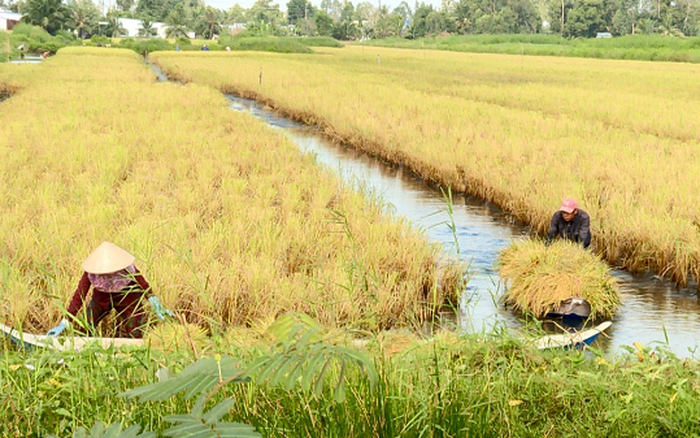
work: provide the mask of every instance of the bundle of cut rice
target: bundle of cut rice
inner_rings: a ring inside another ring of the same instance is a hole
[[[538,317],[542,317],[558,308],[562,301],[572,297],[582,297],[591,304],[591,319],[611,317],[620,303],[619,291],[616,279],[610,275],[608,265],[592,252],[585,250],[579,245],[568,241],[558,240],[547,246],[540,240],[528,240],[513,243],[501,252],[499,259],[499,270],[501,275],[509,284],[504,298],[505,302],[524,312],[529,312]]]

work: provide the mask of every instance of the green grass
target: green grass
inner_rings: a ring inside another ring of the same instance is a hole
[[[270,384],[270,376],[255,375],[249,384],[231,383],[220,390],[208,408],[225,396],[232,396],[236,403],[224,420],[252,424],[265,437],[304,436],[328,437],[401,436],[465,436],[498,437],[506,436],[611,437],[696,436],[700,431],[697,413],[700,409],[700,364],[694,360],[682,361],[658,351],[641,348],[613,359],[576,351],[538,352],[507,333],[460,337],[447,333],[413,344],[392,356],[384,353],[391,346],[373,338],[364,352],[374,361],[378,377],[374,386],[353,366],[346,370],[347,383],[344,401],[335,401],[333,379],[319,393],[301,388],[295,379]],[[79,426],[90,428],[97,420],[109,424],[118,422],[160,432],[170,425],[163,422],[166,415],[187,413],[193,404],[180,394],[161,402],[142,402],[117,396],[126,390],[154,382],[156,369],[167,367],[174,376],[195,359],[184,353],[163,355],[143,348],[122,353],[97,350],[60,353],[39,351],[27,353],[12,351],[6,345],[0,358],[0,383],[4,392],[0,402],[0,436],[42,436],[51,432],[66,437]],[[220,343],[218,350],[240,359],[244,367],[272,347],[262,344],[244,349]]]
[[[682,38],[654,35],[631,35],[606,39],[568,39],[555,35],[535,34],[533,35],[456,35],[438,38],[430,37],[413,40],[394,38],[369,41],[361,44],[377,46],[416,49],[431,49],[464,52],[518,54],[544,56],[563,56],[593,58],[685,62],[700,63],[700,37]]]

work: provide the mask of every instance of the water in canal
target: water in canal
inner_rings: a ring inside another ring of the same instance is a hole
[[[323,136],[319,131],[279,116],[254,101],[228,95],[231,109],[248,113],[283,131],[305,152],[314,154],[319,162],[335,170],[346,181],[381,195],[397,214],[407,217],[418,227],[424,230],[430,239],[442,243],[449,252],[459,250],[460,256],[470,264],[468,284],[461,307],[460,323],[465,330],[474,331],[490,330],[496,325],[505,325],[515,329],[523,324],[511,312],[498,303],[498,297],[503,291],[503,286],[494,265],[499,250],[508,245],[511,240],[528,234],[528,228],[523,224],[514,223],[506,214],[486,203],[460,195],[453,195],[453,211],[451,217],[447,212],[445,198],[439,189],[430,186],[405,169],[391,165],[351,148],[336,144]],[[595,346],[613,354],[619,352],[636,341],[646,346],[666,346],[679,357],[692,357],[698,342],[696,335],[700,335],[700,303],[696,290],[679,290],[669,281],[660,279],[653,275],[635,275],[619,270],[613,270],[620,284],[622,306],[613,320],[613,326],[605,332],[609,337],[599,337]]]
[[[282,131],[306,153],[314,154],[318,162],[336,171],[347,182],[380,195],[392,208],[395,214],[405,216],[417,227],[423,229],[431,240],[439,242],[449,251],[456,253],[470,264],[468,285],[464,293],[459,316],[460,325],[467,331],[487,331],[497,326],[505,326],[515,330],[523,323],[511,312],[498,303],[498,298],[503,292],[503,285],[494,266],[498,252],[514,239],[527,235],[529,231],[525,224],[516,223],[500,210],[484,202],[457,194],[453,195],[452,215],[448,214],[445,198],[438,188],[432,187],[405,169],[388,164],[379,159],[329,140],[318,130],[281,117],[255,101],[227,95],[232,109],[247,113]],[[694,357],[700,336],[700,302],[696,288],[681,290],[668,281],[651,274],[639,275],[620,270],[612,270],[620,285],[622,305],[614,318],[612,327],[596,340],[595,346],[610,354],[615,354],[630,348],[635,341],[647,346],[666,348],[679,357]],[[168,80],[155,66],[154,71],[161,80]]]

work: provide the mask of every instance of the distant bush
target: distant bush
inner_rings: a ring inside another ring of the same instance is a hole
[[[339,48],[344,46],[341,42],[331,37],[325,37],[320,36],[316,37],[302,37],[294,38],[294,40],[298,41],[302,44],[307,46],[316,47],[335,47]]]
[[[109,38],[105,36],[101,35],[93,35],[90,39],[90,45],[97,46],[111,46],[112,42],[113,41]]]
[[[4,61],[8,59],[7,44],[8,38],[10,47],[9,58],[14,59],[19,58],[19,50],[16,48],[23,44],[25,49],[25,53],[34,54],[38,54],[47,51],[55,53],[61,48],[72,43],[73,39],[62,35],[53,36],[40,27],[29,25],[24,23],[20,23],[14,27],[12,33],[0,32],[0,61]]]
[[[235,40],[230,46],[232,50],[255,51],[262,51],[284,53],[314,53],[309,47],[299,42],[299,38],[281,37],[252,37],[250,38],[244,38]]]
[[[190,39],[184,36],[181,36],[177,38],[175,42],[176,44],[182,46],[191,45],[192,43]]]
[[[137,39],[127,38],[120,41],[117,47],[131,49],[142,55],[157,51],[170,50],[174,50],[175,46],[166,40],[153,38]]]
[[[243,33],[235,36],[223,35],[219,40],[219,47],[223,48],[228,46],[235,51],[260,51],[284,53],[314,53],[306,44],[301,41],[308,38],[290,37],[260,36],[253,36],[249,33]]]
[[[55,36],[61,38],[67,42],[72,42],[77,40],[77,37],[73,34],[67,30],[61,29],[62,30],[58,30],[55,34]]]
[[[622,59],[700,63],[700,37],[680,38],[658,35],[629,35],[610,38],[583,38],[569,39],[550,34],[508,34],[506,35],[451,35],[444,37],[429,37],[413,40],[394,37],[369,41],[361,44],[377,46],[419,49],[432,49],[465,52],[517,54],[547,56],[563,56],[614,59]]]

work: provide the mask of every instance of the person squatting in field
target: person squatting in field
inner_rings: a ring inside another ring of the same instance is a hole
[[[118,329],[125,337],[142,338],[142,328],[146,314],[143,303],[145,297],[161,321],[166,315],[175,316],[169,309],[164,308],[152,291],[150,285],[134,265],[135,257],[113,243],[104,242],[81,264],[84,271],[67,310],[71,317],[75,317],[82,307],[91,285],[93,289],[92,298],[86,309],[87,321],[96,327],[100,322],[113,308],[116,312]],[[71,322],[64,317],[59,325],[48,331],[47,335],[56,337],[62,333]]]
[[[560,209],[553,215],[547,235],[547,243],[551,242],[555,238],[559,237],[582,244],[584,248],[588,248],[591,242],[590,221],[590,216],[584,211],[579,208],[577,201],[572,198],[564,198]]]

